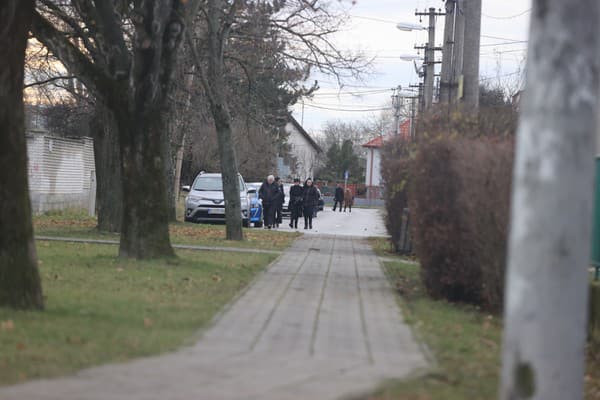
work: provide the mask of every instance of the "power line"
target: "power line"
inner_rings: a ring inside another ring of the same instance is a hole
[[[481,14],[487,18],[499,20],[507,20],[517,18],[522,16],[530,12],[531,10],[531,8],[517,14],[509,16],[493,16],[483,13]]]
[[[325,93],[316,92],[311,96],[322,97],[329,97],[352,96],[360,96],[369,95],[382,94],[391,91],[393,89],[379,89],[375,90],[356,91],[348,92]]]
[[[495,79],[517,75],[521,74],[523,72],[519,70],[520,71],[516,71],[509,73],[505,74],[491,77],[484,77],[480,78],[480,81],[487,81]]]
[[[519,44],[528,43],[528,41],[526,40],[522,40],[520,41],[511,41],[496,43],[481,44],[480,47],[490,47],[508,45]]]
[[[360,19],[368,20],[378,22],[393,24],[397,24],[397,22],[395,21],[378,18],[365,16],[354,15],[350,15],[350,17]]]
[[[482,39],[483,38],[495,39],[500,40],[513,42],[517,42],[520,40],[509,38],[496,36],[486,35],[481,35]]]
[[[368,112],[385,111],[393,109],[390,107],[381,108],[363,109],[342,109],[338,108],[330,107],[319,106],[311,104],[305,104],[306,107],[311,107],[311,108],[327,110],[331,111],[348,112]]]

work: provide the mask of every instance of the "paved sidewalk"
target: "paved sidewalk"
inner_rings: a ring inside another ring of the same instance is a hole
[[[358,237],[367,237],[371,236],[388,237],[383,218],[384,211],[381,209],[373,209],[355,208],[350,212],[345,212],[333,211],[330,206],[326,206],[325,210],[318,212],[318,217],[313,220],[313,230],[303,230],[304,221],[301,217],[298,224],[298,231],[307,234],[315,234],[342,235]],[[280,226],[279,230],[290,231],[289,225],[290,221],[289,218],[284,218],[283,222]]]
[[[328,400],[369,390],[385,379],[403,377],[427,365],[425,358],[409,329],[403,322],[392,290],[381,270],[377,258],[365,241],[356,238],[310,235],[298,239],[204,334],[197,344],[174,353],[116,365],[107,365],[86,370],[74,376],[60,379],[36,381],[0,390],[0,399],[5,400],[222,400],[288,400]]]

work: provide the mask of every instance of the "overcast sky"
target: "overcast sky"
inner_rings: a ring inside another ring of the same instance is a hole
[[[335,35],[335,41],[340,48],[359,50],[375,58],[372,75],[368,76],[365,82],[348,82],[341,90],[331,77],[315,75],[321,88],[312,100],[305,101],[303,119],[301,103],[294,107],[294,115],[310,133],[316,134],[320,132],[324,123],[329,120],[358,120],[376,117],[382,108],[388,107],[393,87],[400,85],[406,87],[419,82],[412,63],[400,60],[399,55],[418,53],[412,46],[425,44],[427,37],[426,31],[404,32],[394,26],[399,22],[419,23],[419,17],[415,16],[415,9],[422,11],[429,7],[444,8],[444,3],[440,0],[358,0],[354,6],[348,7],[351,18],[345,29]],[[522,71],[527,45],[531,0],[483,0],[483,6],[480,75],[490,82],[507,81],[512,85],[518,85],[518,71]],[[436,44],[442,46],[444,17],[437,17]],[[421,25],[425,26],[428,20],[424,16]],[[519,43],[505,43],[513,41],[523,41]],[[441,58],[441,53],[436,55],[437,60]]]

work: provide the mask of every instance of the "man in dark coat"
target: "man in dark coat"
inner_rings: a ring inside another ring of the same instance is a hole
[[[278,227],[282,223],[283,215],[283,205],[285,201],[285,196],[284,187],[279,177],[275,177],[275,183],[279,189],[279,193],[276,200],[275,217],[275,226]]]
[[[273,175],[269,175],[266,180],[261,186],[259,190],[259,197],[262,201],[264,217],[264,223],[265,229],[271,229],[275,224],[275,213],[277,204],[277,200],[279,196],[279,187],[275,184]]]
[[[336,211],[336,208],[339,203],[339,212],[342,212],[342,208],[344,200],[344,191],[342,187],[341,187],[339,183],[337,183],[334,196],[334,204],[333,211]]]
[[[302,217],[303,195],[303,189],[300,185],[300,179],[296,178],[294,180],[294,185],[290,188],[290,192],[289,205],[288,205],[290,212],[290,228],[294,229],[298,229],[298,220],[301,215]]]

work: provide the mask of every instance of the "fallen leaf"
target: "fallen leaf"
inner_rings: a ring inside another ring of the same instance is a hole
[[[24,350],[26,346],[25,345],[25,344],[20,342],[16,344],[16,348],[19,350]]]
[[[82,338],[78,336],[67,336],[66,341],[70,344],[82,344],[83,342]]]
[[[0,330],[7,331],[13,330],[14,328],[14,322],[11,320],[7,320],[5,321],[1,321],[0,324]]]
[[[216,282],[220,282],[222,279],[223,278],[218,275],[213,275],[212,278],[212,280]]]
[[[143,323],[144,321],[144,327],[148,328],[153,326],[153,322],[154,323],[152,319],[148,318],[144,318]]]

